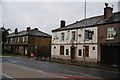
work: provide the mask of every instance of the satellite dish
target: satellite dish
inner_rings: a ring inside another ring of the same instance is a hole
[[[116,31],[113,31],[113,35],[115,36],[117,34]]]

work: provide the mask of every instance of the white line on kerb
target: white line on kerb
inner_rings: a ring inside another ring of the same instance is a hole
[[[8,78],[13,79],[13,78],[5,74],[1,73],[3,75],[7,77]]]

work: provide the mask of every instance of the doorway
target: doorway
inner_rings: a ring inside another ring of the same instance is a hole
[[[75,59],[75,46],[71,46],[71,59]]]

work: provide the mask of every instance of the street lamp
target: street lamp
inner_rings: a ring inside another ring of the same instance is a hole
[[[85,1],[85,6],[84,15],[85,13],[84,18],[84,39],[83,52],[83,64],[85,64],[86,63],[85,58],[86,53],[85,48],[85,43],[86,33],[85,35],[86,27],[86,0]]]

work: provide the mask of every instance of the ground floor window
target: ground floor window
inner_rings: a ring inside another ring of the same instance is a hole
[[[78,52],[78,56],[82,56],[82,49],[79,49]]]
[[[69,49],[66,49],[66,55],[69,55]]]

